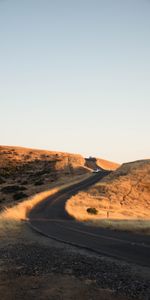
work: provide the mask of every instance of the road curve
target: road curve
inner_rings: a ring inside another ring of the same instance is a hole
[[[77,184],[75,184],[47,198],[33,208],[29,215],[29,222],[30,226],[46,236],[80,247],[91,250],[102,255],[113,257],[128,262],[150,268],[150,237],[148,236],[129,233],[105,229],[86,225],[82,224],[84,223],[77,222],[70,216],[69,216],[65,210],[65,204],[68,199],[79,191],[87,188],[93,184],[101,180],[104,176],[108,175],[109,171],[104,171],[93,175],[89,178]]]

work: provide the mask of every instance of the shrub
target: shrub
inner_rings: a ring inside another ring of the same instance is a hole
[[[2,192],[6,194],[13,193],[18,191],[22,191],[27,189],[23,186],[9,185],[7,186],[2,188],[1,191]]]
[[[5,182],[5,181],[1,176],[0,178],[0,184],[6,183]]]
[[[29,183],[27,182],[29,181],[25,180],[21,182],[23,185],[27,185]]]
[[[48,157],[49,157],[49,156],[45,154],[41,154],[40,157],[42,160]]]
[[[5,198],[0,198],[0,203],[1,203],[5,202]]]
[[[39,180],[34,183],[35,186],[42,185],[44,184],[44,181],[43,180]]]
[[[28,195],[22,192],[19,192],[13,195],[13,197],[14,200],[19,200],[25,198],[29,197],[28,196]]]
[[[92,207],[88,208],[87,207],[87,212],[90,214],[94,214],[94,215],[98,214],[98,210],[96,208]]]
[[[25,155],[24,156],[24,160],[28,160],[31,159],[31,155],[27,154]]]
[[[56,179],[51,179],[50,182],[54,182],[55,180]]]

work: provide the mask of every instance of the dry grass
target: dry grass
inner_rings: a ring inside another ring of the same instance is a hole
[[[146,160],[127,164],[125,164],[117,170],[89,189],[85,192],[81,192],[67,201],[66,208],[67,212],[76,219],[82,221],[89,221],[94,223],[94,225],[125,230],[141,231],[150,233],[150,160]],[[94,215],[88,213],[86,209],[93,206],[98,212],[98,214]]]
[[[5,236],[7,231],[12,230],[17,234],[21,229],[20,224],[22,220],[26,220],[29,212],[34,206],[46,198],[65,188],[82,181],[89,177],[91,175],[87,174],[85,175],[76,176],[72,181],[71,179],[66,182],[62,184],[58,183],[56,187],[46,191],[36,194],[22,202],[10,208],[6,208],[0,215],[0,237]]]
[[[0,215],[0,238],[9,240],[14,239],[21,235],[23,235],[22,226],[22,220],[25,220],[27,217],[27,213],[31,210],[33,206],[41,201],[46,197],[51,195],[56,192],[57,192],[58,188],[57,190],[56,188],[51,190],[37,194],[28,199],[21,203],[10,208],[6,208]]]
[[[88,222],[88,224],[100,227],[111,229],[119,230],[130,231],[139,233],[146,234],[150,235],[150,220],[140,220],[142,219],[136,220],[118,220],[108,219],[104,219],[102,220],[93,220]]]
[[[120,167],[120,164],[109,161],[102,159],[96,158],[96,161],[97,165],[103,169],[108,170],[115,170]]]
[[[28,212],[38,203],[49,196],[50,196],[56,193],[60,189],[55,188],[44,192],[39,193],[26,200],[19,204],[14,206],[15,207],[8,208],[2,213],[1,214],[1,218],[16,220],[18,220],[17,221],[26,219],[27,217]]]

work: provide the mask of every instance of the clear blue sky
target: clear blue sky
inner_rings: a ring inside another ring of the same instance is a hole
[[[129,161],[150,157],[150,0],[144,0],[49,0],[0,0],[0,143],[4,145],[17,145],[54,150],[58,150],[96,156],[120,162]]]

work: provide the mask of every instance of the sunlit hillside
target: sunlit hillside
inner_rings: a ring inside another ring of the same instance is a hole
[[[100,182],[96,184],[85,192],[81,192],[76,195],[69,200],[66,206],[68,212],[78,220],[96,220],[97,224],[101,225],[101,220],[150,220],[150,160],[148,159],[124,164],[119,168],[106,177]],[[88,208],[95,208],[96,212],[92,214],[87,211]]]

